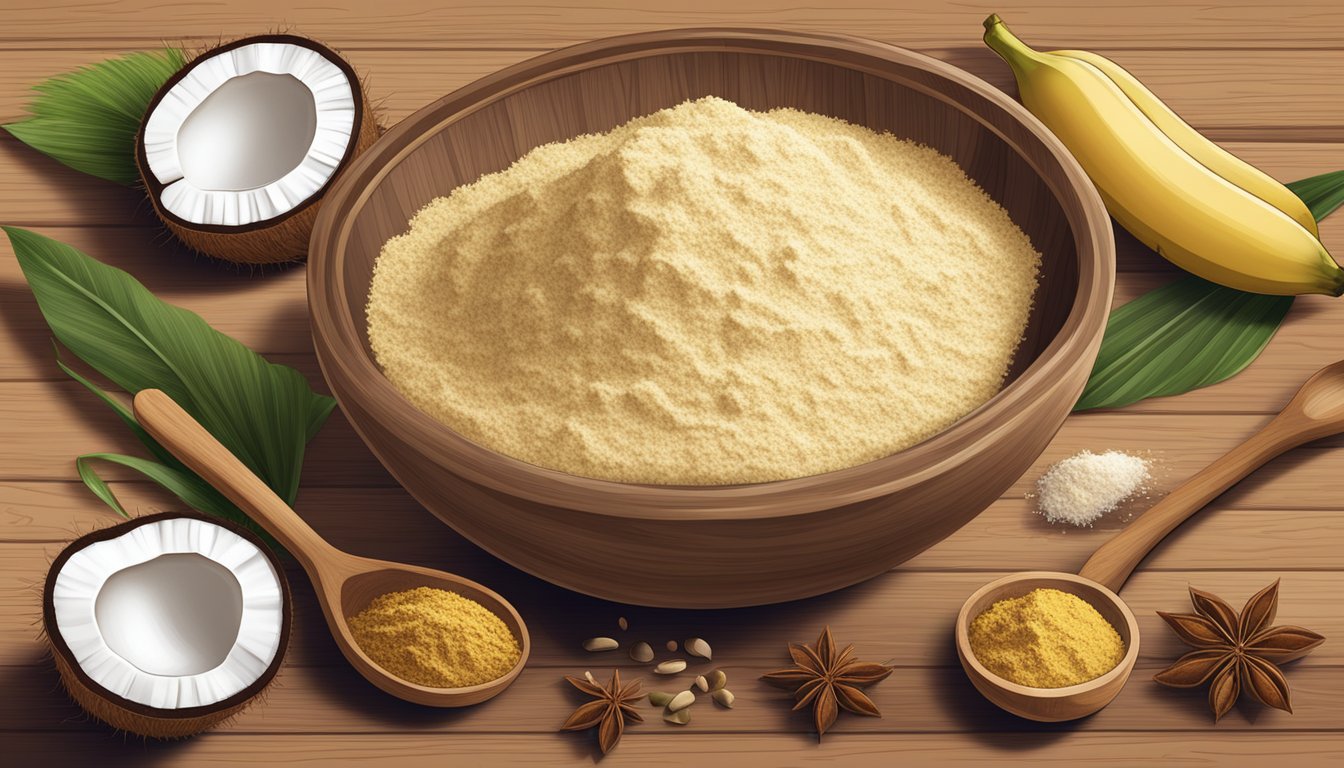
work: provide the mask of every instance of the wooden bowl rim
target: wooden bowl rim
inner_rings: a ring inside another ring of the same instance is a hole
[[[482,78],[428,104],[386,132],[343,173],[320,208],[311,239],[308,274],[309,313],[319,354],[325,345],[335,352],[318,357],[325,379],[338,376],[359,389],[358,407],[380,422],[396,422],[403,441],[470,482],[536,503],[626,519],[761,519],[816,512],[888,495],[937,475],[977,454],[977,434],[994,431],[993,414],[1019,412],[1019,404],[1045,388],[1094,349],[1109,312],[1114,279],[1114,245],[1109,215],[1089,178],[1061,142],[1021,105],[1001,91],[958,67],[904,48],[859,37],[750,28],[689,28],[631,34],[595,40],[539,55]],[[663,55],[708,51],[780,56],[827,63],[898,82],[941,101],[982,125],[1015,150],[1019,146],[979,115],[935,89],[901,79],[881,66],[893,64],[932,73],[980,96],[1026,128],[1058,165],[1068,184],[1056,185],[1020,151],[1058,201],[1076,201],[1079,214],[1068,219],[1078,260],[1078,282],[1072,309],[1054,338],[1013,382],[943,431],[900,452],[856,466],[812,476],[752,484],[708,486],[634,484],[586,477],[534,465],[502,454],[471,441],[416,408],[389,383],[366,350],[346,304],[343,259],[355,216],[387,175],[418,146],[465,116],[532,85],[612,63]],[[368,442],[357,419],[351,423]]]
[[[1025,698],[1045,702],[1086,694],[1118,683],[1121,687],[1131,673],[1137,661],[1140,643],[1139,629],[1136,617],[1128,606],[1116,593],[1100,583],[1075,574],[1049,571],[1026,571],[1009,574],[982,586],[966,599],[957,616],[955,634],[959,655],[964,666],[968,665],[986,682],[1004,691]],[[1075,685],[1058,688],[1042,688],[1023,685],[1004,678],[989,670],[977,659],[970,646],[968,637],[971,607],[986,594],[997,591],[1010,584],[1034,579],[1073,583],[1096,590],[1115,604],[1124,619],[1130,637],[1124,657],[1114,667],[1101,676]]]

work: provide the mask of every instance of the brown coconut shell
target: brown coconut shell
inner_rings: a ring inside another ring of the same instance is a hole
[[[150,102],[136,135],[135,161],[141,179],[157,215],[176,237],[194,250],[213,257],[244,264],[265,264],[295,261],[306,257],[309,239],[321,199],[353,159],[376,141],[380,131],[363,82],[349,63],[332,49],[308,38],[285,34],[270,34],[248,37],[209,49],[196,56],[162,85]],[[147,119],[168,92],[201,62],[221,53],[255,43],[285,43],[314,50],[338,66],[355,89],[354,131],[336,171],[323,187],[305,201],[277,217],[243,226],[207,225],[188,222],[165,209],[160,201],[164,187],[149,168],[144,145],[144,129]]]
[[[42,616],[44,632],[62,682],[72,699],[93,717],[121,730],[156,739],[175,739],[187,737],[217,725],[239,714],[249,707],[271,682],[281,666],[289,644],[293,612],[290,587],[281,563],[273,551],[254,533],[234,523],[218,518],[192,513],[167,512],[144,516],[84,535],[70,543],[51,564],[44,587]],[[79,665],[56,624],[53,596],[57,577],[71,556],[94,543],[117,538],[140,526],[168,518],[193,518],[220,526],[251,542],[266,556],[277,575],[282,595],[282,618],[278,650],[270,665],[251,685],[233,696],[210,705],[173,709],[159,709],[128,700],[100,685],[89,677]]]

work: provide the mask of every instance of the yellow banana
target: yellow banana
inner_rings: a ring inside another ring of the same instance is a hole
[[[1314,235],[1319,237],[1317,222],[1304,202],[1280,182],[1206,138],[1187,123],[1141,82],[1121,66],[1103,56],[1088,51],[1060,50],[1050,53],[1087,62],[1099,69],[1116,84],[1157,127],[1196,160],[1218,175],[1282,211]]]
[[[1099,67],[1077,58],[1035,51],[1014,37],[995,14],[985,21],[985,42],[1007,61],[1015,74],[1023,104],[1066,145],[1097,187],[1110,213],[1124,228],[1178,266],[1201,277],[1240,290],[1267,294],[1344,293],[1344,272],[1316,237],[1283,211],[1210,170],[1171,138]]]

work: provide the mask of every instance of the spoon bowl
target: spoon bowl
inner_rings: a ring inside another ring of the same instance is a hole
[[[980,588],[964,602],[955,624],[956,645],[963,668],[980,693],[998,706],[1021,717],[1043,721],[1068,720],[1093,714],[1116,697],[1131,673],[1139,648],[1139,634],[1134,615],[1117,594],[1134,569],[1164,537],[1232,486],[1285,451],[1308,442],[1344,432],[1344,360],[1323,368],[1308,379],[1286,406],[1259,431],[1186,481],[1128,525],[1125,530],[1098,548],[1076,575],[1054,572],[1025,572],[1008,575]],[[1116,667],[1094,680],[1065,688],[1047,689],[1022,686],[991,673],[974,657],[969,642],[969,623],[997,600],[1021,596],[1038,587],[1051,587],[1075,594],[1096,608],[1118,632],[1127,645],[1126,655]]]
[[[300,562],[311,580],[330,631],[343,654],[359,673],[383,691],[411,702],[436,707],[460,707],[476,704],[498,695],[516,679],[530,655],[530,638],[526,625],[514,607],[497,593],[471,580],[439,570],[352,555],[330,545],[311,528],[290,507],[163,391],[146,389],[134,396],[134,410],[137,421],[162,445],[236,505],[274,537]],[[475,601],[502,620],[518,642],[521,653],[515,665],[503,676],[472,687],[434,688],[406,680],[381,667],[360,648],[348,624],[348,618],[362,612],[377,596],[422,587],[439,588]]]
[[[1120,692],[1135,666],[1139,650],[1139,631],[1136,618],[1129,608],[1113,591],[1087,578],[1062,572],[1034,571],[1011,574],[981,587],[966,600],[957,616],[955,632],[957,651],[964,670],[977,690],[1000,708],[1024,718],[1044,722],[1066,721],[1090,715],[1109,704]],[[1075,685],[1058,688],[1038,688],[1019,684],[991,672],[973,654],[969,640],[969,626],[976,617],[999,601],[1023,596],[1038,588],[1052,588],[1075,595],[1094,607],[1116,630],[1126,647],[1125,655],[1115,667],[1099,677]]]
[[[431,569],[370,560],[390,567],[358,572],[343,581],[340,587],[341,624],[344,630],[332,632],[344,655],[363,676],[385,692],[402,699],[429,706],[450,707],[469,706],[492,698],[511,684],[521,672],[529,656],[530,642],[525,624],[514,608],[497,593],[475,582]],[[418,588],[427,587],[451,591],[478,603],[501,619],[520,644],[521,654],[517,663],[503,676],[474,686],[455,688],[434,688],[405,680],[376,664],[354,641],[346,624],[346,617],[355,616],[381,595]]]

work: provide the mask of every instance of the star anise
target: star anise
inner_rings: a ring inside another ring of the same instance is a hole
[[[861,689],[881,681],[891,674],[892,668],[882,664],[858,661],[854,658],[852,644],[838,653],[828,625],[822,632],[814,647],[804,644],[789,644],[789,651],[795,666],[763,675],[762,679],[774,685],[793,690],[796,701],[794,712],[810,705],[814,711],[815,726],[819,739],[836,721],[840,709],[864,716],[881,717],[880,712],[872,701]]]
[[[641,691],[641,682],[636,680],[627,685],[622,686],[619,670],[614,670],[610,682],[605,686],[586,679],[566,675],[565,680],[582,692],[594,698],[574,711],[562,726],[561,731],[577,731],[597,727],[600,748],[604,755],[614,748],[621,738],[626,720],[642,723],[642,717],[632,705],[645,696]]]
[[[1216,721],[1229,711],[1244,690],[1264,705],[1291,712],[1288,684],[1279,665],[1302,657],[1324,641],[1323,636],[1297,626],[1271,626],[1277,611],[1279,580],[1249,598],[1239,615],[1228,603],[1213,595],[1190,587],[1189,593],[1197,614],[1158,613],[1172,628],[1183,642],[1196,649],[1186,654],[1153,678],[1159,683],[1174,688],[1193,688],[1210,681],[1209,700]]]

